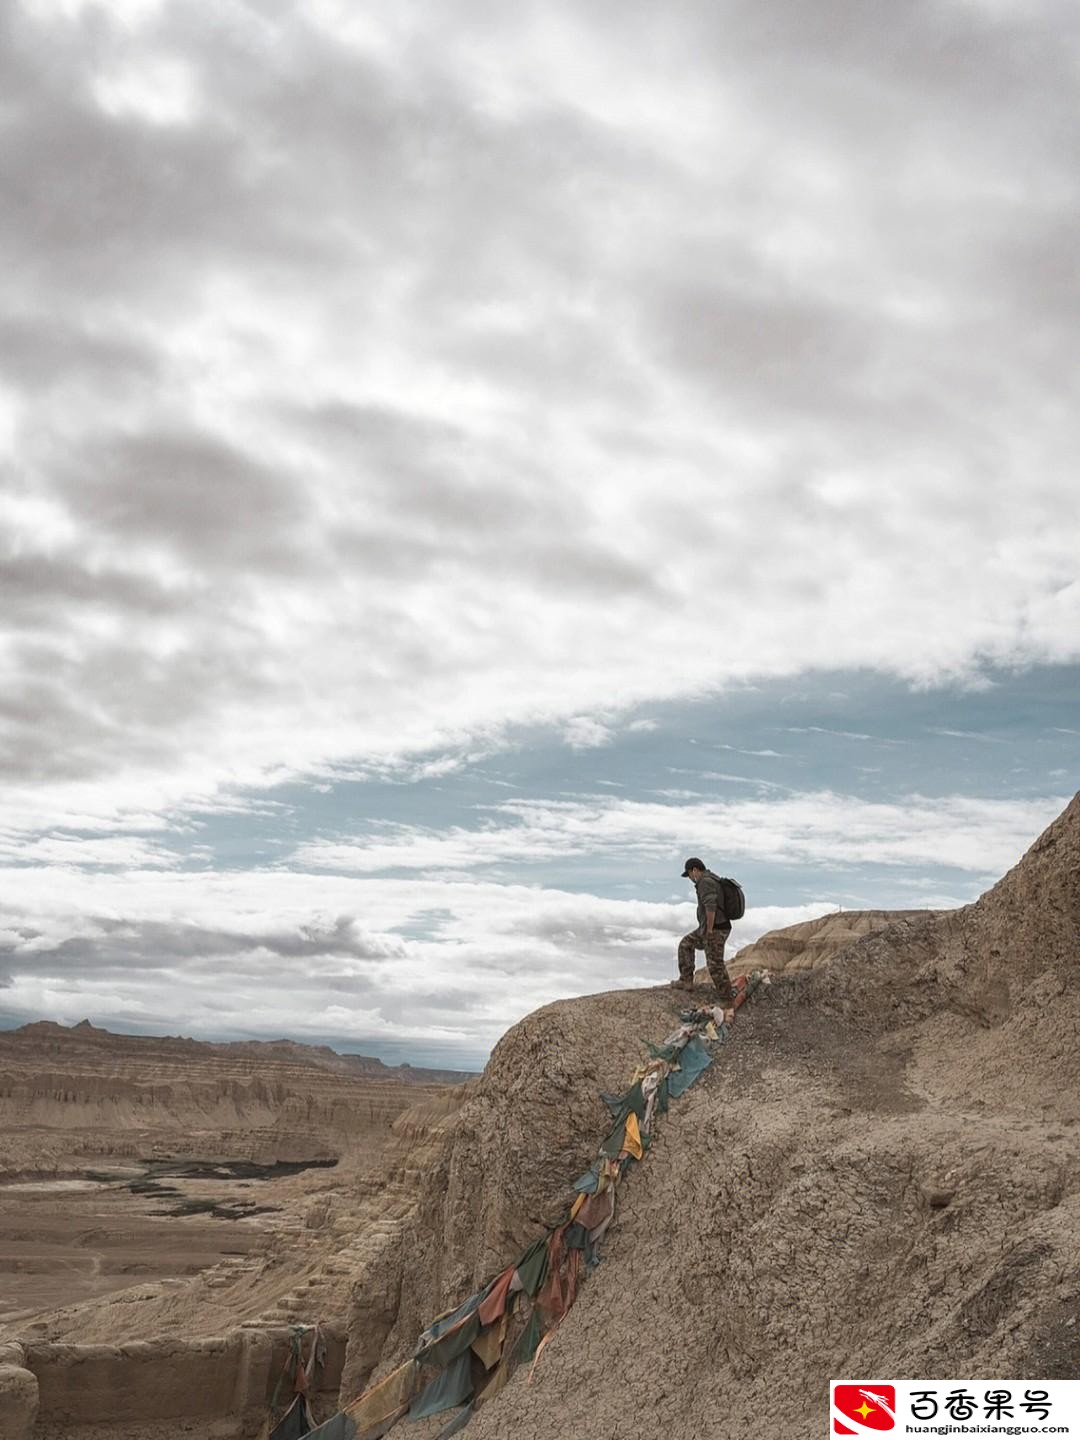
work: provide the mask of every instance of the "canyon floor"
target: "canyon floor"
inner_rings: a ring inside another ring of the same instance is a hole
[[[301,1301],[289,1293],[309,1279],[308,1253],[325,1241],[334,1196],[346,1194],[357,1209],[382,1190],[394,1120],[400,1113],[468,1077],[396,1066],[293,1043],[214,1045],[179,1039],[113,1035],[87,1023],[71,1028],[43,1022],[0,1034],[0,1340],[17,1336],[79,1341],[183,1332],[197,1312],[203,1331],[261,1317],[290,1318]],[[333,1266],[302,1312],[330,1315],[345,1308]]]

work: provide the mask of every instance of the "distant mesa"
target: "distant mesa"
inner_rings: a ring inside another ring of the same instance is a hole
[[[769,932],[752,944],[740,949],[728,964],[729,971],[734,974],[745,974],[757,968],[793,973],[822,968],[855,943],[897,922],[923,919],[936,912],[925,910],[870,910],[866,911],[836,911],[821,917]]]

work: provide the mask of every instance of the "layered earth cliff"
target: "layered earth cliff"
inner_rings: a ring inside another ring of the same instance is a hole
[[[188,1156],[264,1163],[337,1158],[351,1138],[386,1128],[399,1111],[417,1098],[417,1084],[428,1088],[467,1077],[446,1072],[387,1066],[368,1056],[340,1056],[328,1049],[289,1042],[209,1044],[183,1038],[116,1035],[85,1022],[68,1028],[46,1021],[0,1033],[0,1181],[69,1169],[75,1142],[80,1160],[99,1154],[112,1160]]]
[[[875,910],[871,911],[837,911],[819,918],[767,933],[754,943],[743,947],[727,965],[732,974],[744,974],[762,967],[772,973],[792,974],[822,967],[858,941],[897,922],[926,918],[931,911]]]

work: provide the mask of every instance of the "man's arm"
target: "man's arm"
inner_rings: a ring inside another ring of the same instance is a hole
[[[705,874],[700,881],[699,897],[704,908],[706,917],[704,931],[706,935],[713,933],[717,912],[722,912],[722,896],[720,884],[711,874]]]

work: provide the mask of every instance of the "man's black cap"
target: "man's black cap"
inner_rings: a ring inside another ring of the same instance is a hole
[[[685,861],[684,868],[682,875],[683,878],[689,878],[689,873],[692,868],[704,870],[707,868],[699,857],[691,857]]]

